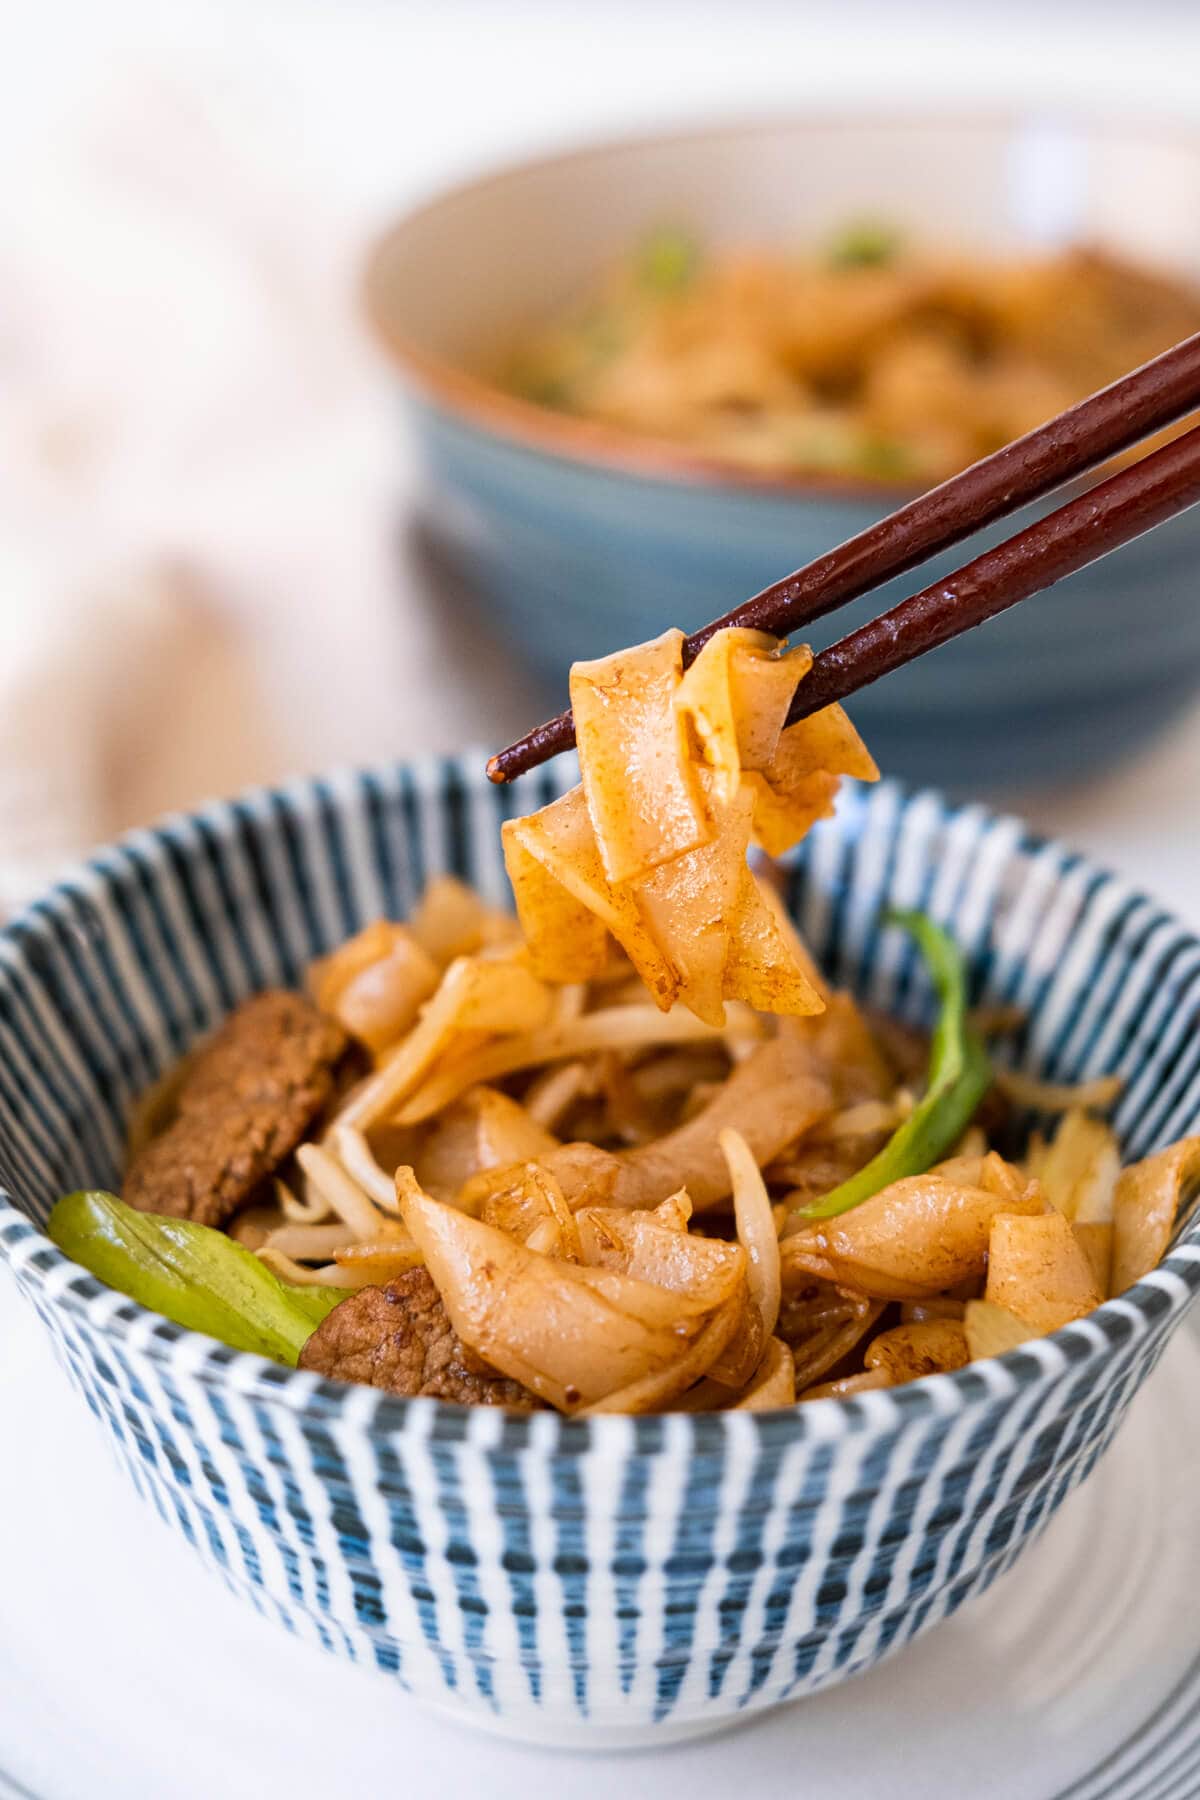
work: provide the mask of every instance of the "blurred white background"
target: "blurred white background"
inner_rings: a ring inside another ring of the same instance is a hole
[[[513,667],[510,679],[432,603],[403,531],[411,481],[392,396],[358,319],[356,280],[364,246],[393,210],[496,159],[624,128],[867,97],[887,106],[1059,102],[1147,117],[1200,117],[1200,5],[1138,5],[762,0],[597,0],[589,6],[496,0],[45,0],[8,7],[0,128],[0,910],[69,856],[126,823],[241,783],[323,765],[498,738],[528,722],[543,704]],[[1200,774],[1200,727],[1181,729],[1149,760],[1089,792],[1039,797],[1031,810],[1196,914],[1197,851],[1177,823]]]

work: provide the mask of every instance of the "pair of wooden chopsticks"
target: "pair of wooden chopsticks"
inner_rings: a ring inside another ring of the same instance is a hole
[[[783,638],[1083,474],[1200,407],[1200,338],[1199,333],[937,487],[692,635],[683,646],[686,665],[716,631],[729,626],[751,627]],[[1197,426],[820,652],[797,691],[787,719],[791,724],[850,694],[1062,579],[1200,501],[1200,430]],[[573,718],[567,710],[489,759],[488,775],[495,782],[510,781],[574,744]]]

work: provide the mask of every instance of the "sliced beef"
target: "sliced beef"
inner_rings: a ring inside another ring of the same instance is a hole
[[[537,1398],[520,1384],[494,1372],[465,1346],[454,1330],[433,1281],[424,1269],[413,1269],[382,1288],[367,1288],[354,1293],[329,1313],[301,1351],[299,1367],[324,1375],[373,1386],[401,1396],[427,1396],[464,1405],[493,1405],[528,1411],[541,1406]]]
[[[125,1175],[123,1199],[141,1210],[192,1219],[210,1226],[222,1226],[292,1151],[335,1090],[335,1068],[348,1042],[340,1027],[299,994],[270,990],[242,1004],[194,1058],[176,1097],[172,1122],[135,1155]]]

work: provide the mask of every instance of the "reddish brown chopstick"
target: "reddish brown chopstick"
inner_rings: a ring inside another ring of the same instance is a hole
[[[1042,591],[1200,501],[1200,430],[1199,426],[1126,469],[853,632],[817,655],[788,712],[790,724],[851,695],[907,662],[981,624],[1034,593]]]
[[[1061,486],[1200,406],[1200,338],[1199,333],[1013,443],[952,478],[692,635],[684,646],[687,663],[714,632],[729,625],[752,627],[783,637]],[[1161,451],[938,583],[820,654],[790,715],[797,719],[849,693],[1068,574],[1194,502],[1159,491],[1170,480],[1164,464],[1149,480],[1154,495],[1112,487],[1165,454]],[[496,783],[513,779],[574,744],[573,720],[567,710],[489,759],[488,774]],[[1107,494],[1120,511],[1111,527],[1084,529],[1083,519],[1073,519],[1042,537],[1040,529]],[[1172,464],[1180,495],[1188,491],[1186,473]],[[1023,573],[1026,556],[1041,573],[1029,583]],[[828,697],[809,701],[824,683]],[[1086,547],[1104,536],[1103,548]]]

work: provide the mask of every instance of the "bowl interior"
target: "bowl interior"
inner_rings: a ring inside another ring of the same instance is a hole
[[[307,962],[380,914],[402,917],[433,872],[450,869],[497,901],[508,898],[498,832],[503,818],[538,804],[573,778],[565,763],[503,790],[486,783],[480,756],[344,776],[246,796],[135,834],[100,855],[0,935],[0,1182],[28,1218],[41,1224],[58,1195],[76,1186],[114,1185],[119,1178],[123,1125],[134,1099],[241,997],[265,985],[297,983]],[[844,792],[837,817],[817,827],[788,868],[789,902],[811,946],[832,977],[872,1003],[917,1020],[927,1015],[929,996],[912,943],[880,917],[889,906],[920,906],[949,926],[968,952],[976,999],[1022,1005],[1030,1022],[1013,1050],[1022,1067],[1065,1081],[1116,1071],[1127,1083],[1115,1120],[1130,1154],[1140,1154],[1200,1124],[1200,944],[1150,901],[1060,846],[1031,838],[1018,821],[887,784]]]
[[[551,313],[656,224],[685,224],[709,244],[817,244],[854,217],[884,217],[920,241],[1000,254],[1077,242],[1100,244],[1181,273],[1200,274],[1200,137],[1035,112],[991,117],[840,115],[726,127],[605,145],[516,166],[447,193],[400,222],[380,244],[368,278],[368,303],[382,335],[418,369],[486,370],[521,328]]]

